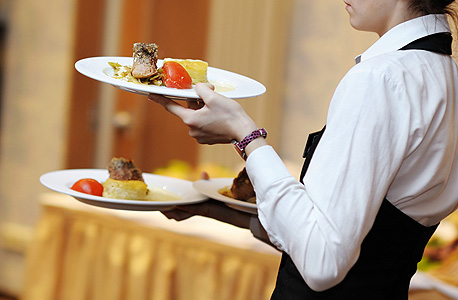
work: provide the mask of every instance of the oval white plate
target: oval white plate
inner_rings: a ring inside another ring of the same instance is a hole
[[[118,79],[113,78],[114,70],[108,63],[115,62],[123,65],[127,65],[131,66],[133,61],[132,57],[115,57],[104,56],[100,57],[92,57],[79,60],[75,64],[76,70],[82,74],[93,79],[110,84],[117,88],[130,92],[142,95],[147,95],[151,93],[159,94],[179,100],[192,99],[199,99],[199,96],[195,93],[193,89],[182,89],[168,88],[164,86],[145,85],[128,82]],[[215,82],[232,86],[234,90],[219,93],[233,99],[256,97],[266,92],[265,86],[257,81],[245,76],[218,68],[208,67],[207,74],[209,82]],[[158,60],[158,67],[162,66],[164,60]]]
[[[212,178],[214,179],[204,180],[204,179],[193,182],[193,187],[199,192],[209,197],[210,198],[224,202],[226,205],[237,210],[253,214],[257,214],[257,209],[256,204],[231,198],[223,195],[219,193],[219,190],[225,187],[232,185],[234,178]]]
[[[101,197],[78,192],[71,189],[71,186],[80,179],[87,178],[92,178],[100,182],[105,181],[108,177],[108,171],[103,169],[74,169],[72,170],[63,170],[55,171],[44,174],[40,177],[40,182],[46,187],[57,192],[69,195],[84,203],[92,205],[106,208],[126,210],[149,211],[163,211],[172,209],[176,205],[182,205],[198,203],[208,200],[208,198],[194,189],[191,181],[151,174],[143,173],[143,178],[148,186],[164,189],[175,193],[181,196],[181,200],[165,201],[149,201],[127,200],[114,199]]]

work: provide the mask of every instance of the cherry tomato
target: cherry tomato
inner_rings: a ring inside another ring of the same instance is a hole
[[[103,185],[96,180],[89,178],[83,178],[85,179],[81,179],[74,183],[71,189],[80,192],[97,196],[102,196],[103,190]]]
[[[192,87],[192,80],[189,74],[183,66],[176,62],[172,61],[167,61],[169,62],[165,62],[162,68],[163,70],[163,81],[166,87],[172,88],[183,89],[188,89]]]

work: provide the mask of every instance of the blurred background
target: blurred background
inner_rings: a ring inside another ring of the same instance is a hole
[[[121,91],[83,76],[74,69],[74,63],[80,59],[93,56],[131,56],[133,42],[154,42],[159,45],[159,57],[206,59],[211,66],[225,69],[251,77],[265,84],[268,93],[257,98],[239,100],[259,125],[269,130],[268,141],[297,175],[302,163],[301,155],[308,133],[320,129],[324,125],[328,103],[339,80],[354,63],[353,58],[367,48],[377,37],[373,34],[356,32],[349,25],[344,3],[340,1],[284,0],[62,0],[0,0],[0,291],[12,295],[20,295],[24,279],[25,255],[41,212],[39,196],[47,191],[39,182],[40,175],[53,170],[83,168],[105,168],[112,156],[121,156],[132,159],[145,172],[164,170],[179,162],[189,174],[206,169],[238,171],[244,165],[230,145],[201,146],[187,135],[187,128],[160,107],[140,96]]]

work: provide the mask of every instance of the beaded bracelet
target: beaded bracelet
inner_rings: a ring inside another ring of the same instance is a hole
[[[233,144],[235,149],[239,154],[242,158],[246,160],[246,156],[245,149],[248,144],[254,140],[260,137],[266,138],[267,137],[267,133],[266,129],[262,128],[254,131],[245,137],[239,142],[235,140],[232,140],[232,144]]]

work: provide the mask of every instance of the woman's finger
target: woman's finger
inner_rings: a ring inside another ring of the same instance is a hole
[[[154,94],[148,94],[148,99],[153,101],[163,106],[166,110],[175,115],[181,118],[186,112],[187,108],[186,108],[182,106],[170,99],[160,95]]]
[[[208,99],[216,93],[214,90],[214,86],[210,85],[212,84],[201,83],[197,83],[194,88],[195,92],[199,95],[201,99],[205,99],[206,100]]]
[[[201,84],[205,85],[211,89],[211,90],[215,90],[215,86],[212,84],[208,82],[204,83],[197,83],[200,85]]]
[[[197,204],[191,205],[187,205],[177,206],[177,209],[182,210],[192,215],[198,215],[211,218],[227,223],[243,228],[249,228],[249,224],[251,215],[250,214],[235,210],[220,202],[215,200],[210,200],[205,202]]]
[[[148,100],[150,100],[162,105],[166,103],[168,101],[170,101],[171,100],[161,95],[157,94],[149,94],[148,96]]]
[[[180,221],[185,220],[195,215],[188,212],[180,210],[174,209],[175,210],[165,211],[161,211],[161,213],[169,219],[173,219],[177,221]]]
[[[200,99],[196,99],[198,100],[191,100],[187,101],[187,106],[188,108],[196,110],[201,108],[206,104]]]

